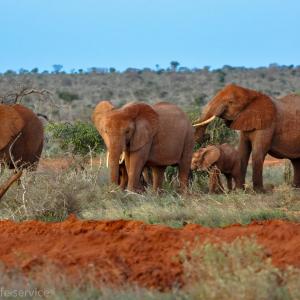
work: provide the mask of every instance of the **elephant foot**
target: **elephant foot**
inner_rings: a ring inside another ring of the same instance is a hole
[[[265,187],[259,187],[261,186],[257,187],[253,187],[253,188],[256,193],[260,193],[263,194],[267,192],[264,188]]]
[[[124,191],[129,194],[142,194],[144,191],[145,190],[137,189],[132,190],[130,189],[125,189]]]
[[[183,187],[178,187],[177,189],[177,193],[183,195],[189,195],[190,193],[189,188],[186,186],[181,186]]]
[[[297,181],[299,180],[295,181],[294,181],[292,185],[294,188],[300,188],[300,182]]]

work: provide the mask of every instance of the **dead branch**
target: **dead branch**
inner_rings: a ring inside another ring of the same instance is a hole
[[[12,143],[11,144],[9,148],[9,153],[11,161],[12,162],[15,169],[15,171],[19,171],[19,169],[16,163],[12,154],[12,149],[17,140],[19,139],[22,134],[22,132],[20,132],[16,137]]]
[[[32,94],[36,94],[40,96],[41,97],[48,97],[53,94],[48,90],[44,89],[39,90],[39,89],[30,88],[26,87],[22,87],[19,91],[11,93],[5,94],[7,95],[0,96],[0,99],[1,103],[8,103],[6,102],[17,104],[15,103],[20,103],[25,96]]]
[[[20,170],[18,171],[16,172],[18,173],[13,173],[5,183],[0,186],[0,199],[1,199],[10,187],[15,181],[19,180],[22,174],[22,171]]]

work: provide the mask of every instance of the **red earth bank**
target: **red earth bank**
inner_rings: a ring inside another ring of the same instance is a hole
[[[76,278],[78,273],[94,276],[97,281],[112,284],[120,285],[126,283],[155,288],[162,290],[172,287],[176,283],[183,286],[183,268],[177,256],[180,251],[196,238],[201,241],[205,240],[230,242],[239,237],[256,235],[258,243],[264,246],[271,257],[274,265],[281,267],[289,265],[300,267],[300,224],[277,220],[273,221],[255,222],[247,226],[235,225],[224,228],[208,228],[197,225],[188,225],[180,229],[157,225],[148,225],[142,222],[121,220],[111,221],[81,221],[72,216],[65,221],[58,223],[47,223],[32,221],[17,223],[10,221],[0,221],[0,259],[7,268],[21,268],[25,273],[38,267],[41,271],[49,262],[71,277]]]

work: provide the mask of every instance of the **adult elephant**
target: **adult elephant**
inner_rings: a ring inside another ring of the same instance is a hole
[[[42,123],[38,116],[29,109],[22,105],[18,104],[12,105],[0,104],[0,162],[12,169],[16,167],[21,169],[30,167],[31,168],[35,168],[42,152],[44,136]]]
[[[128,175],[128,184],[127,188],[132,191],[139,190],[139,183],[142,171],[145,165],[152,168],[153,180],[153,187],[156,191],[161,185],[165,168],[170,165],[178,165],[180,186],[183,190],[187,185],[189,172],[194,142],[194,130],[185,113],[176,105],[165,102],[161,102],[151,106],[144,103],[130,103],[117,110],[109,101],[102,101],[96,107],[92,116],[93,122],[100,134],[103,138],[109,152],[110,179],[112,183],[118,184],[119,176],[119,159],[122,153],[125,153],[125,162]]]
[[[278,100],[273,100],[268,96],[260,92],[242,87],[234,84],[230,84],[223,89],[209,102],[202,115],[195,125],[196,128],[195,137],[198,142],[202,140],[205,132],[206,126],[216,117],[224,119],[227,125],[232,129],[240,131],[239,153],[241,161],[241,177],[237,183],[237,187],[242,188],[245,182],[246,172],[250,154],[252,150],[253,186],[256,191],[263,191],[263,180],[262,176],[263,164],[266,154],[268,153],[277,158],[286,158],[291,160],[294,170],[294,185],[300,188],[300,96],[294,95],[290,95]]]

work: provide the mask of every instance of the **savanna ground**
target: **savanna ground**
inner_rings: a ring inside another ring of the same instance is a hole
[[[177,103],[189,113],[191,120],[195,120],[199,115],[201,107],[220,89],[229,81],[263,91],[274,97],[279,97],[292,92],[299,92],[300,66],[271,66],[267,68],[250,69],[225,66],[221,69],[211,71],[207,68],[192,70],[128,70],[124,73],[97,70],[87,73],[78,70],[78,74],[25,72],[0,74],[0,85],[2,94],[9,94],[21,85],[41,89],[45,88],[52,92],[51,100],[32,95],[24,97],[22,102],[37,112],[46,114],[51,122],[45,122],[47,134],[43,158],[37,171],[23,174],[21,184],[14,184],[0,202],[0,220],[8,219],[18,223],[0,222],[0,258],[3,262],[0,272],[0,299],[18,298],[15,294],[5,294],[13,291],[36,292],[34,296],[20,294],[19,298],[76,299],[300,299],[299,289],[300,283],[300,235],[299,231],[300,211],[300,191],[291,187],[292,170],[288,162],[267,159],[264,170],[264,179],[268,192],[264,194],[257,194],[251,190],[251,168],[247,169],[247,190],[215,195],[207,194],[207,174],[196,172],[187,195],[180,195],[175,191],[176,177],[173,168],[168,170],[163,191],[159,195],[148,189],[142,194],[120,191],[117,187],[108,185],[108,171],[105,165],[105,149],[90,121],[91,110],[100,99],[112,100],[117,106],[133,100],[152,103],[161,100]],[[228,142],[235,145],[238,137],[218,120],[209,126],[209,136],[206,143],[217,143]],[[97,261],[119,284],[112,286],[110,281],[97,280],[92,271],[82,267]],[[133,265],[127,265],[123,260],[122,251],[136,256],[134,266],[146,265],[140,273],[134,273]],[[211,237],[220,236],[217,245],[211,240],[203,241],[201,237],[206,235],[209,227]],[[80,273],[76,280],[65,273],[63,266]],[[182,281],[164,286],[164,281],[171,282],[171,274]],[[101,223],[101,220],[129,220],[122,223]],[[236,229],[249,231],[247,235],[230,233]],[[105,252],[110,240],[119,242]],[[94,225],[79,220],[99,220]],[[191,253],[189,246],[194,237],[196,242]],[[6,169],[1,177],[1,181],[10,175]],[[49,258],[45,261],[40,257],[42,252]],[[155,285],[143,279],[156,279]],[[174,249],[178,251],[167,253],[163,251]],[[63,264],[57,265],[51,256]],[[196,232],[201,233],[199,243]],[[243,224],[242,228],[232,224]],[[105,232],[110,235],[104,240]],[[195,223],[206,227],[196,227]],[[131,241],[130,247],[126,242]],[[144,260],[140,259],[141,252]]]

